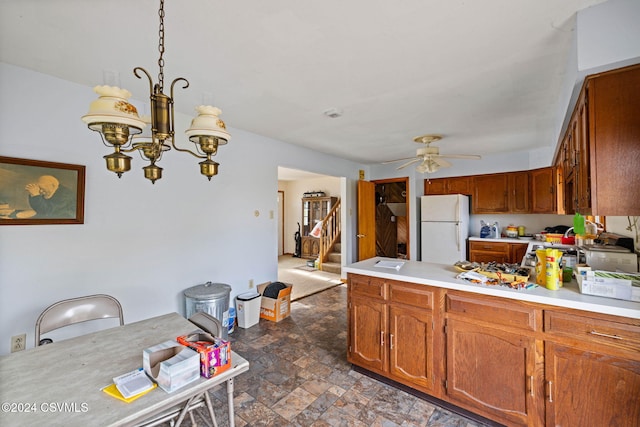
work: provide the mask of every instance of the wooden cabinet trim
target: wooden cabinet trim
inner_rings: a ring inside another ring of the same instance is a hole
[[[351,274],[348,274],[349,290],[350,293],[384,300],[386,297],[386,287],[383,279],[368,276]]]
[[[525,306],[518,302],[506,301],[498,298],[467,296],[461,293],[447,292],[445,309],[447,314],[460,315],[493,324],[516,328],[533,332],[537,330],[537,310],[529,306]]]
[[[413,284],[404,282],[389,281],[388,286],[388,291],[389,301],[393,303],[397,303],[433,310],[434,306],[434,293],[432,289],[424,285]]]
[[[544,310],[544,329],[545,333],[551,336],[572,338],[595,343],[608,345],[619,348],[634,349],[640,351],[640,321],[636,322],[623,322],[551,310]]]

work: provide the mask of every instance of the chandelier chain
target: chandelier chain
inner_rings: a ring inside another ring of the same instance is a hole
[[[164,15],[165,17],[164,8],[164,0],[160,0],[160,8],[158,13],[160,22],[159,27],[159,43],[158,50],[160,54],[158,61],[159,70],[158,79],[158,84],[160,92],[164,91],[163,90],[164,82],[164,74],[163,70],[164,66],[164,60],[163,55],[165,51],[164,40]]]

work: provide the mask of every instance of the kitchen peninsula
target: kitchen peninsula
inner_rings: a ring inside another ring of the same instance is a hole
[[[633,426],[640,424],[640,335],[640,303],[582,295],[574,281],[556,292],[541,287],[516,290],[500,286],[475,285],[456,278],[457,273],[451,265],[373,258],[344,267],[348,277],[348,361],[358,366],[424,393],[506,425],[610,425]],[[403,262],[399,269],[376,266],[379,261]]]

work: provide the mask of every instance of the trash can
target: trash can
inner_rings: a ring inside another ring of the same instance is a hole
[[[207,283],[191,287],[184,291],[186,307],[186,317],[188,318],[196,312],[204,312],[209,314],[219,320],[222,324],[221,339],[228,339],[229,315],[229,303],[231,286],[226,284],[206,282]]]
[[[256,292],[248,292],[236,296],[236,307],[238,326],[242,328],[248,328],[255,325],[259,322],[261,302],[260,294]]]

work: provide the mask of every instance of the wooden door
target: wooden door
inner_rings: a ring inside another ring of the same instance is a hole
[[[447,190],[448,194],[461,194],[471,196],[472,194],[470,182],[471,182],[471,178],[468,176],[464,176],[458,177],[447,178]]]
[[[358,201],[358,260],[365,260],[376,256],[376,228],[375,215],[376,211],[375,198],[375,183],[362,180],[358,182],[358,193],[357,197]]]
[[[434,387],[433,366],[433,351],[434,345],[432,319],[432,313],[422,308],[413,309],[397,305],[391,305],[389,310],[390,324],[389,346],[390,350],[390,363],[389,372],[393,376],[430,390]]]
[[[507,174],[502,173],[500,174],[491,174],[475,176],[473,180],[474,192],[474,197],[472,198],[473,214],[494,213],[507,213],[509,208],[508,203],[507,190],[508,186],[507,179]]]
[[[545,377],[547,382],[546,399],[546,426],[601,426],[636,427],[640,425],[640,361],[612,355],[597,350],[589,351],[545,341]]]
[[[556,168],[552,167],[547,168],[543,168],[530,171],[531,185],[532,213],[545,213],[552,214],[557,213],[556,194]]]
[[[387,321],[386,304],[378,300],[364,297],[352,296],[349,302],[349,338],[348,361],[362,367],[380,372],[386,372],[388,368],[388,355],[386,342],[387,330]]]
[[[523,172],[508,173],[508,204],[510,213],[530,213],[529,202],[529,197],[530,193],[529,188],[529,174],[528,170]]]
[[[490,415],[494,419],[503,421],[508,424],[535,425],[534,418],[542,416],[535,409],[535,343],[533,338],[524,336],[520,333],[514,333],[448,318],[446,331],[447,377],[446,393],[452,403],[459,404]]]

